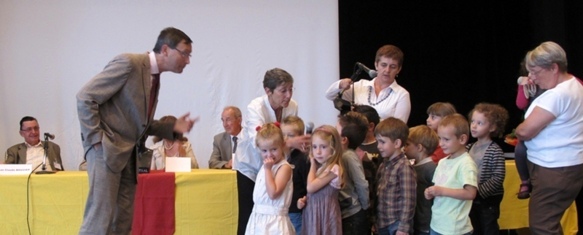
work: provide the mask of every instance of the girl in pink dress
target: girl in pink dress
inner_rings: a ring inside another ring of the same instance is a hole
[[[342,180],[343,170],[341,162],[342,153],[341,140],[336,128],[328,125],[324,125],[316,129],[312,135],[312,146],[310,154],[311,165],[308,177],[307,190],[308,194],[298,200],[298,208],[305,208],[303,214],[302,228],[301,235],[323,235],[325,234],[338,235],[342,233],[341,213],[338,198],[338,193],[342,186]]]

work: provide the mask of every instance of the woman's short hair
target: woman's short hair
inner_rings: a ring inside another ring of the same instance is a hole
[[[378,49],[375,58],[375,63],[379,62],[381,57],[387,57],[392,59],[398,61],[399,68],[400,66],[401,68],[404,59],[404,55],[402,51],[397,46],[391,45],[384,45]]]
[[[277,87],[283,84],[293,84],[293,77],[286,71],[282,69],[278,68],[273,68],[275,69],[268,70],[265,74],[263,82],[263,86],[264,88],[268,88],[270,91],[274,91]]]
[[[537,66],[545,69],[549,69],[555,62],[557,64],[560,72],[567,72],[567,68],[568,64],[567,60],[566,53],[561,46],[556,43],[551,41],[547,41],[542,43],[534,49],[528,52],[525,57],[526,65],[528,67],[533,67]]]

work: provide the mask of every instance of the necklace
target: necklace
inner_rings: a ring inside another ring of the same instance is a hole
[[[373,88],[374,87],[370,86],[368,88],[368,103],[373,106],[375,106],[387,99],[389,97],[393,90],[390,88],[389,87],[389,91],[387,95],[379,101],[375,103],[372,103],[371,100],[372,93]]]
[[[165,150],[169,150],[173,149],[174,145],[174,141],[169,148],[168,146],[167,146],[165,141],[163,142],[164,148]]]

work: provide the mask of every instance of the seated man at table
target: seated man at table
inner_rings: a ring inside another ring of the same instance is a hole
[[[7,149],[4,160],[5,164],[32,164],[33,169],[43,163],[43,159],[45,155],[45,148],[44,144],[47,144],[46,149],[47,162],[46,163],[46,170],[50,171],[57,170],[61,171],[64,170],[61,158],[59,145],[49,141],[45,142],[40,141],[40,128],[36,118],[29,116],[25,116],[20,121],[20,135],[24,138],[24,142],[13,146]],[[41,168],[36,169],[40,170]]]
[[[221,120],[225,131],[214,136],[213,147],[213,151],[209,160],[209,168],[214,169],[232,169],[232,155],[236,152],[238,136],[242,129],[242,115],[240,109],[234,106],[229,106],[224,108],[221,116]]]

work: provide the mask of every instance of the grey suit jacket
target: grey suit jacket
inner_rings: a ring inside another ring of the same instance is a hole
[[[150,101],[151,80],[150,63],[148,54],[121,54],[108,63],[102,72],[93,77],[77,94],[77,107],[81,130],[82,143],[86,154],[94,144],[101,143],[103,148],[103,153],[107,164],[112,171],[119,172],[124,168],[130,157],[135,157],[134,150],[139,143],[142,147],[146,135],[156,135],[164,138],[173,139],[173,129],[174,123],[161,123],[152,119],[154,115],[157,101],[157,96],[151,117],[147,116],[149,99]]]
[[[7,149],[5,156],[5,164],[26,164],[27,154],[26,156],[27,148],[26,143],[22,142],[24,143],[17,144]],[[64,169],[60,153],[60,146],[52,142],[48,141],[47,156],[48,163],[53,170],[58,170],[62,171]],[[56,167],[55,163],[59,163],[56,165],[60,167]],[[37,167],[36,165],[32,168]]]
[[[229,133],[224,132],[214,136],[213,146],[213,150],[211,155],[209,159],[209,168],[214,169],[221,169],[232,157],[232,148],[231,137]]]

